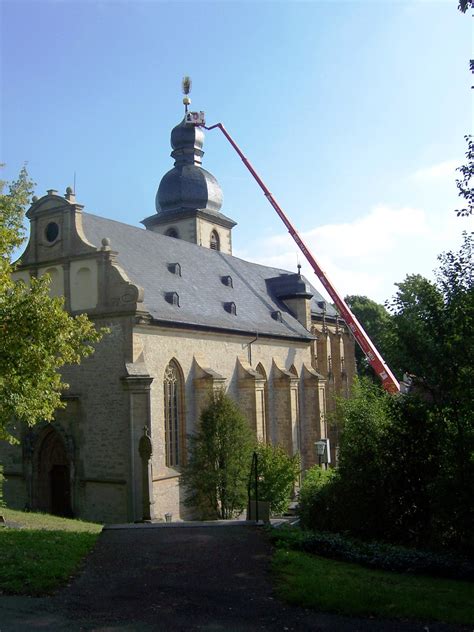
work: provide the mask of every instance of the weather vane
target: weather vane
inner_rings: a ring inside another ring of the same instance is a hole
[[[183,103],[185,107],[185,113],[189,112],[188,111],[188,107],[191,103],[191,100],[189,96],[188,96],[191,90],[192,84],[191,78],[187,75],[183,77],[182,82],[182,91],[185,96],[183,98]]]

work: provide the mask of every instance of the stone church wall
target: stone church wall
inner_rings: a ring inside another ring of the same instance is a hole
[[[78,394],[81,405],[80,421],[75,427],[67,426],[81,448],[78,452],[76,467],[76,479],[79,515],[84,518],[92,518],[107,522],[113,522],[124,519],[127,514],[127,485],[129,481],[129,407],[128,398],[121,381],[125,372],[125,364],[131,355],[131,333],[130,318],[114,318],[113,324],[106,321],[102,323],[110,328],[110,333],[105,335],[94,354],[82,362],[81,369],[71,368],[64,373],[65,380],[69,382],[71,393]]]
[[[129,476],[128,427],[128,397],[121,382],[124,373],[125,361],[131,357],[130,318],[114,318],[113,324],[106,320],[97,322],[98,326],[109,326],[110,333],[105,335],[94,354],[82,362],[80,366],[69,366],[62,371],[63,378],[71,387],[65,392],[66,408],[57,411],[56,418],[52,424],[41,424],[31,429],[22,428],[18,433],[22,440],[22,446],[10,446],[4,442],[0,442],[0,463],[4,463],[5,477],[4,494],[7,505],[22,509],[26,507],[39,508],[38,485],[49,485],[49,481],[39,481],[37,469],[41,460],[41,438],[51,427],[57,432],[65,449],[69,466],[72,512],[74,516],[103,522],[114,522],[126,520],[127,514],[127,488]]]
[[[314,359],[313,368],[326,379],[326,436],[330,438],[332,464],[336,464],[337,458],[337,448],[339,441],[340,429],[336,416],[336,400],[337,396],[349,397],[353,382],[356,375],[355,356],[355,341],[341,322],[337,325],[331,323],[313,323],[312,332],[318,337],[314,347]]]
[[[263,381],[254,369],[259,365],[263,368],[270,384],[267,390],[268,400],[265,404],[267,419],[262,419],[261,424],[265,424],[269,440],[273,443],[280,442],[291,455],[298,447],[301,420],[297,409],[303,382],[298,376],[303,375],[303,365],[311,367],[311,344],[305,343],[260,339],[251,343],[252,337],[173,330],[165,328],[144,326],[135,328],[134,339],[134,362],[144,364],[153,381],[151,385],[150,402],[151,434],[154,450],[152,461],[154,489],[154,509],[156,518],[163,518],[165,513],[172,513],[174,517],[185,517],[190,515],[184,504],[183,490],[179,487],[179,471],[165,466],[165,431],[163,378],[168,364],[172,359],[180,366],[184,381],[184,399],[185,433],[189,434],[193,431],[208,397],[209,389],[224,386],[228,392],[239,404],[250,423],[256,428],[256,416],[262,413],[261,397],[257,394],[264,389]],[[288,390],[283,400],[273,386],[280,378],[281,369],[285,372]],[[297,374],[286,374],[293,367]]]
[[[289,454],[300,451],[304,470],[315,463],[314,442],[322,436],[331,436],[334,459],[338,431],[326,423],[334,409],[334,394],[337,389],[344,394],[345,384],[351,383],[354,375],[354,343],[348,335],[328,327],[327,336],[317,327],[318,343],[311,343],[261,338],[252,342],[252,337],[166,328],[147,325],[133,326],[131,317],[118,317],[96,323],[110,327],[110,333],[104,337],[95,354],[83,361],[80,367],[67,367],[62,374],[71,387],[65,394],[67,408],[58,412],[52,427],[57,429],[66,450],[70,464],[72,509],[75,516],[105,522],[119,522],[141,518],[141,465],[138,453],[138,442],[145,424],[150,427],[153,446],[152,469],[155,518],[163,520],[166,513],[173,513],[173,519],[193,517],[184,504],[184,491],[179,484],[180,471],[165,465],[164,372],[170,361],[174,359],[183,375],[185,436],[192,432],[207,401],[210,389],[224,387],[239,404],[258,438],[284,447]],[[4,466],[6,478],[4,493],[7,503],[14,508],[35,507],[38,503],[37,479],[38,451],[47,423],[25,432],[22,446],[0,445],[0,461]],[[138,366],[147,379],[148,388],[136,389],[126,384],[127,363]]]

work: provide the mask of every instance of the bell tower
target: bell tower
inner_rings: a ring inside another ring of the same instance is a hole
[[[231,230],[237,223],[220,212],[223,200],[222,190],[215,177],[202,167],[204,133],[201,127],[187,121],[187,108],[191,101],[187,95],[190,89],[190,79],[185,77],[183,82],[185,117],[171,132],[171,156],[174,160],[174,167],[164,175],[160,182],[155,203],[157,213],[141,221],[146,228],[162,234],[226,253],[232,254]]]

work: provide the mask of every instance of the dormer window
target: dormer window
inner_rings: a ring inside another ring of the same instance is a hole
[[[231,275],[221,276],[221,282],[226,286],[233,288],[233,281]]]
[[[167,267],[168,267],[169,272],[178,276],[181,276],[181,267],[179,263],[169,263]]]
[[[210,240],[210,248],[217,251],[220,251],[220,240],[217,231],[213,230],[211,233]]]
[[[233,315],[236,315],[236,304],[233,302],[228,302],[224,303],[224,309],[229,313]]]
[[[177,230],[176,229],[172,227],[173,228],[169,228],[166,232],[165,235],[173,238],[179,238],[179,235]]]
[[[177,292],[166,292],[165,295],[165,300],[172,305],[178,306],[179,307],[180,305],[179,300],[179,296]]]

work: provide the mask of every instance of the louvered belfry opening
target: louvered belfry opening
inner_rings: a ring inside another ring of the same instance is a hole
[[[213,250],[220,251],[220,244],[219,237],[216,231],[214,230],[213,230],[210,237],[210,248]]]

